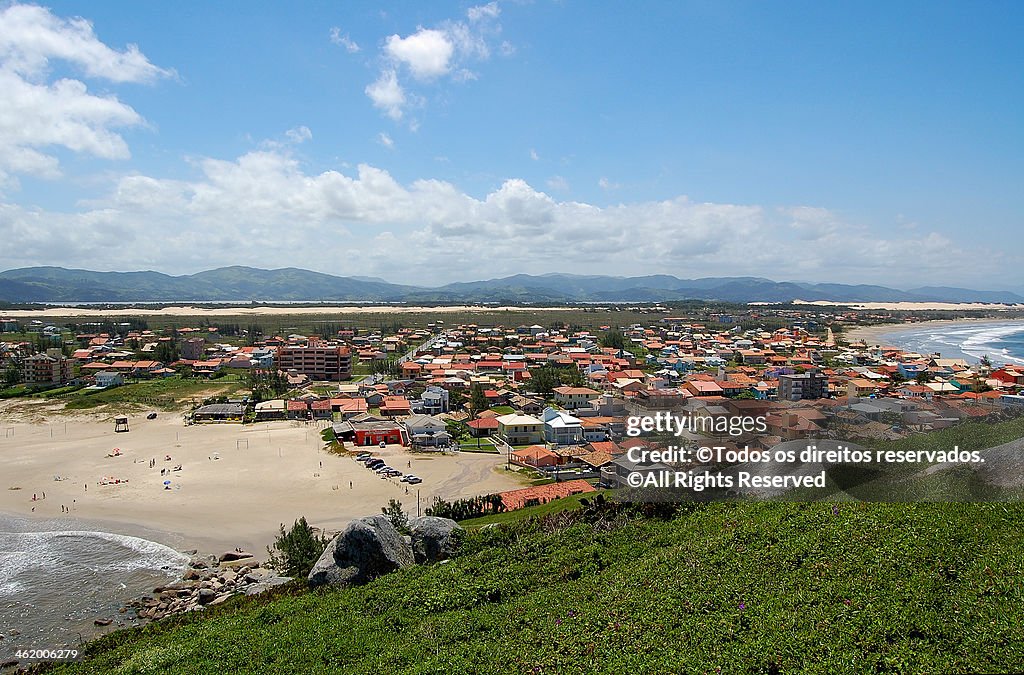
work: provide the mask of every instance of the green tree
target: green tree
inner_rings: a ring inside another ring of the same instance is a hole
[[[617,329],[612,329],[605,332],[601,337],[599,343],[601,347],[605,347],[619,349],[624,349],[626,345],[624,333]]]
[[[405,534],[409,532],[408,521],[408,515],[406,514],[400,501],[394,499],[390,499],[387,506],[382,508],[382,514],[386,516],[399,532]]]
[[[4,384],[9,387],[16,385],[20,380],[20,370],[18,364],[13,359],[7,363],[4,373]]]
[[[482,384],[478,382],[472,385],[470,392],[470,398],[469,402],[470,410],[470,415],[475,416],[488,407],[487,400]]]
[[[176,344],[172,341],[160,341],[154,351],[154,358],[158,361],[168,364],[179,360],[179,352]]]
[[[448,419],[446,422],[446,430],[454,441],[460,441],[469,437],[469,428],[467,424],[461,421]]]
[[[324,551],[329,541],[326,537],[316,535],[303,516],[296,521],[291,529],[286,532],[284,524],[280,525],[280,533],[272,547],[267,548],[270,565],[290,576],[299,577],[308,575],[313,566]]]
[[[545,396],[550,396],[555,388],[561,385],[561,379],[557,368],[549,366],[543,366],[532,371],[529,386],[532,391]]]

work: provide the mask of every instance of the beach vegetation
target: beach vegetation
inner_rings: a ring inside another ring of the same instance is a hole
[[[304,517],[300,517],[287,532],[281,523],[280,532],[272,547],[267,548],[269,558],[268,562],[275,568],[292,577],[302,577],[308,575],[310,571],[325,549],[330,540],[325,537],[316,534],[313,528],[309,525]]]
[[[381,509],[383,515],[387,517],[392,524],[401,534],[409,534],[408,518],[408,514],[405,512],[401,502],[395,499],[390,499],[387,505]]]

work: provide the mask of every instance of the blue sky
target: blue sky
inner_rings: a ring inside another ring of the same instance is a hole
[[[1013,251],[1024,247],[1024,45],[1024,6],[1019,3],[832,3],[672,2],[639,4],[500,0],[488,3],[186,3],[175,6],[129,2],[0,4],[0,234],[0,269],[43,264],[94,269],[149,269],[182,274],[224,265],[290,266],[424,284],[553,271],[626,275],[667,272],[682,277],[750,275],[827,282],[1020,288],[1024,283]]]

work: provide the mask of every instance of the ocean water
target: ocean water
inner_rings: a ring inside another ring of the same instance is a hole
[[[112,618],[116,627],[130,620],[117,611],[128,600],[151,592],[154,587],[179,577],[188,561],[188,557],[164,545],[145,539],[103,532],[69,529],[65,521],[40,522],[0,515],[0,636],[0,663],[12,659],[17,649],[71,648],[105,630],[94,625],[94,619]]]
[[[880,344],[893,345],[924,354],[940,353],[944,358],[962,358],[971,363],[977,363],[986,355],[995,366],[1024,364],[1024,321],[1006,322],[955,324],[941,327],[925,326],[897,328],[880,336],[874,341]]]

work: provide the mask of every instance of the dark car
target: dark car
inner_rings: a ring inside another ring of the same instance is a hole
[[[147,419],[152,420],[157,418],[157,414],[156,412],[152,412],[147,415]]]

